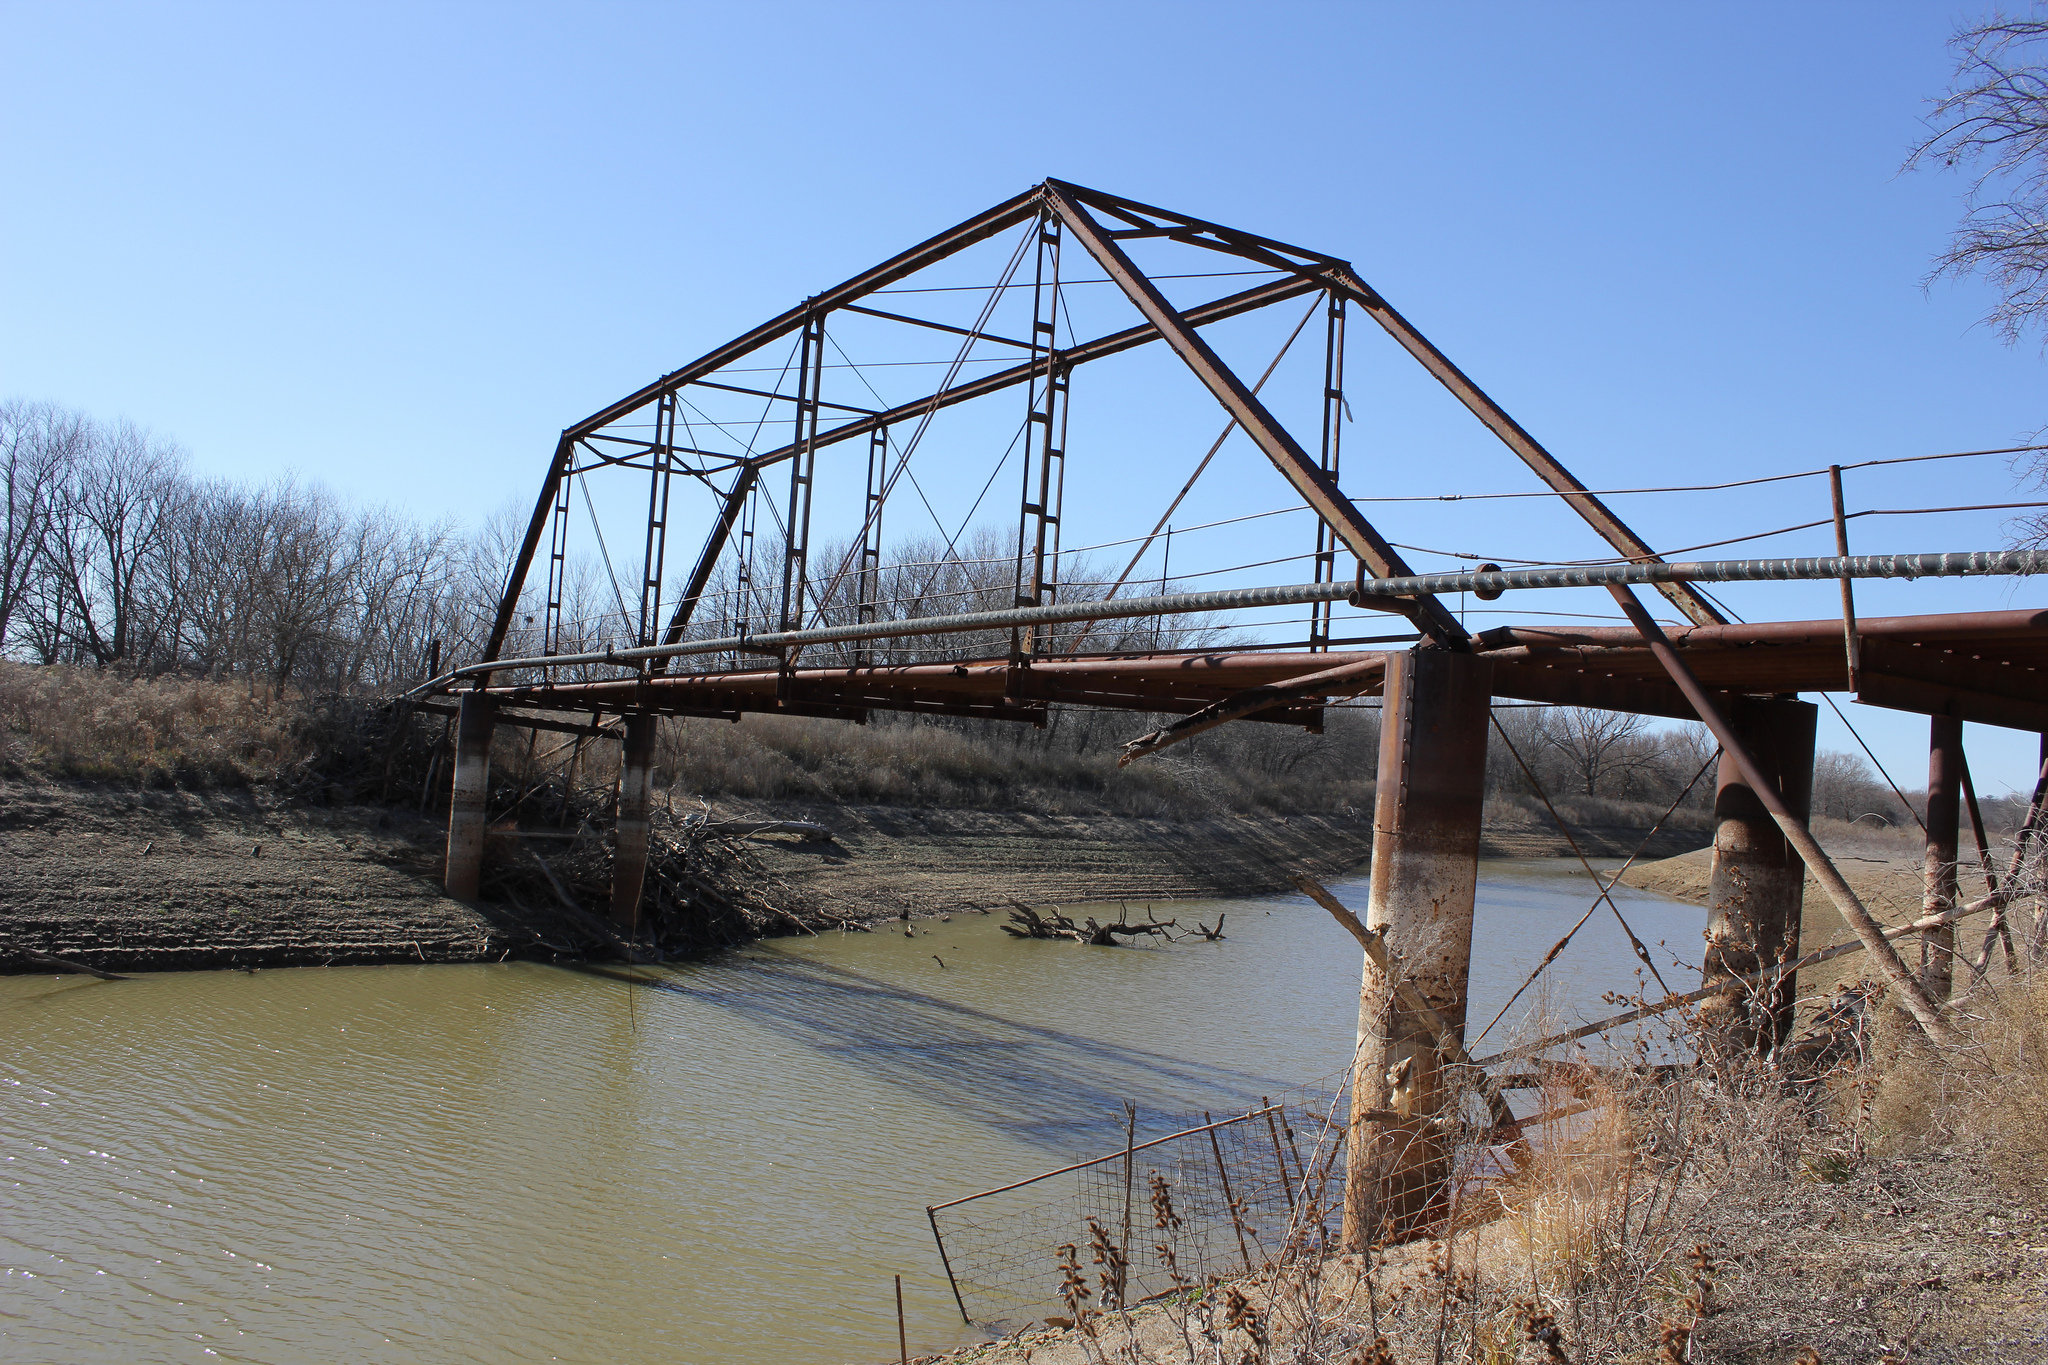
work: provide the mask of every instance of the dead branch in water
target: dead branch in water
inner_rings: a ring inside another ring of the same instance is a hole
[[[1142,935],[1161,935],[1171,941],[1178,922],[1149,920],[1135,925],[1122,921],[1102,926],[1092,916],[1079,925],[1056,909],[1044,915],[1021,903],[1016,903],[1007,922],[999,927],[1017,938],[1066,939],[1095,946],[1120,946],[1115,936],[1120,935],[1133,939]]]

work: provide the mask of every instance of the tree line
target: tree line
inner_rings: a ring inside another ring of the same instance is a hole
[[[0,653],[36,662],[82,665],[150,676],[175,673],[330,691],[381,689],[421,679],[438,641],[456,649],[482,638],[503,574],[487,540],[459,535],[449,523],[424,525],[390,510],[348,508],[330,493],[285,477],[261,487],[194,475],[181,448],[126,421],[104,421],[48,403],[0,402],[0,478],[4,478],[4,525],[0,525]]]
[[[178,445],[123,421],[104,421],[47,403],[0,402],[0,469],[6,496],[0,534],[0,655],[37,663],[243,681],[275,691],[389,693],[422,681],[434,666],[479,658],[522,525],[512,511],[466,535],[448,522],[424,524],[388,508],[356,508],[287,476],[262,487],[196,475]],[[1489,759],[1489,790],[1497,796],[1531,796],[1538,786],[1555,798],[1664,805],[1694,783],[1682,805],[1703,810],[1712,802],[1711,744],[1702,727],[1656,724],[1636,715],[1503,705]],[[806,624],[912,619],[1008,607],[1017,596],[1014,538],[983,530],[956,544],[906,540],[865,580],[848,544],[823,544],[814,555]],[[1370,781],[1377,757],[1378,713],[1370,703],[1328,707],[1322,734],[1277,724],[1239,723],[1200,737],[1170,761],[1322,786]],[[779,629],[781,562],[777,547],[748,548],[722,560],[689,628],[697,640]],[[941,724],[1016,749],[1102,757],[1147,726],[1133,714],[1053,707],[1044,729],[954,718],[875,717],[878,724]],[[1210,618],[1162,616],[1061,624],[1042,642],[1052,653],[1230,648],[1252,643],[1248,634]],[[637,608],[591,560],[575,559],[567,571],[556,651],[569,654],[636,642]],[[1011,648],[1007,629],[812,647],[798,659],[816,667],[1000,657]],[[1816,815],[1910,819],[1860,757],[1830,752],[1816,765]],[[507,655],[538,654],[547,646],[534,582],[514,619]],[[1113,587],[1094,565],[1068,561],[1060,600],[1102,600]],[[681,667],[766,667],[765,658],[742,653],[686,658]],[[1155,580],[1122,588],[1127,597],[1176,587]],[[597,666],[568,671],[571,677],[605,677],[618,670]]]

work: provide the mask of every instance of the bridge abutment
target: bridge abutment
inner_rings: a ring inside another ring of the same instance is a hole
[[[1763,998],[1732,980],[1798,955],[1806,866],[1742,774],[1736,760],[1724,753],[1718,765],[1714,805],[1716,828],[1708,891],[1707,947],[1703,961],[1702,986],[1728,983],[1723,994],[1708,998],[1699,1009],[1703,1038],[1728,1052],[1770,1048],[1790,1036],[1797,980],[1789,975]],[[1810,814],[1817,707],[1804,701],[1750,698],[1735,701],[1728,706],[1729,723],[1795,817],[1806,822]]]
[[[635,926],[643,890],[649,851],[652,765],[660,718],[652,713],[636,713],[627,715],[615,832],[615,850],[610,916],[616,927],[629,930]]]
[[[1482,657],[1427,648],[1387,656],[1367,927],[1382,933],[1415,989],[1463,1044],[1490,712],[1492,663]],[[1396,999],[1393,981],[1368,958],[1363,970],[1344,1209],[1344,1245],[1357,1251],[1384,1237],[1410,1236],[1444,1213],[1451,1169],[1451,1146],[1430,1121],[1456,1102],[1443,1081],[1444,1060],[1432,1029]]]
[[[459,696],[450,812],[444,870],[444,886],[448,895],[459,900],[474,900],[478,897],[486,831],[490,756],[497,710],[496,699],[468,690]]]

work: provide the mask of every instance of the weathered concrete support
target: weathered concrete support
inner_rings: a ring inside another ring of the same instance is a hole
[[[1958,902],[1957,856],[1959,843],[1963,752],[1963,721],[1952,717],[1930,717],[1929,768],[1925,818],[1927,839],[1924,857],[1925,890],[1923,908],[1927,914],[1944,913]],[[1955,926],[1950,923],[1922,934],[1920,974],[1926,990],[1938,1003],[1950,998],[1954,965]]]
[[[651,769],[660,718],[654,714],[638,713],[627,716],[615,833],[615,856],[610,914],[615,926],[628,931],[636,925],[648,860]]]
[[[1367,926],[1384,934],[1416,990],[1463,1044],[1490,706],[1491,663],[1484,658],[1427,648],[1387,657]],[[1430,1028],[1397,1001],[1393,982],[1368,957],[1363,971],[1344,1214],[1345,1245],[1358,1250],[1381,1238],[1410,1236],[1443,1214],[1450,1172],[1450,1146],[1430,1123],[1452,1100],[1443,1082],[1443,1064]],[[1375,1111],[1400,1113],[1403,1122],[1376,1122],[1366,1116]]]
[[[495,700],[477,692],[463,692],[459,700],[451,801],[443,881],[448,895],[460,900],[474,900],[478,896],[487,820],[486,806],[491,749],[497,708]]]
[[[1717,824],[1708,892],[1707,942],[1701,985],[1729,984],[1724,994],[1708,998],[1699,1011],[1703,1035],[1727,1051],[1766,1050],[1790,1037],[1796,993],[1794,977],[1786,976],[1768,998],[1756,998],[1733,980],[1798,956],[1806,867],[1768,810],[1748,784],[1735,758],[1724,753],[1718,768],[1714,808]],[[1792,700],[1743,699],[1729,706],[1728,720],[1793,816],[1803,822],[1809,819],[1817,716],[1816,705]]]

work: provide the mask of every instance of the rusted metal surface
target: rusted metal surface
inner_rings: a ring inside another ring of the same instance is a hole
[[[464,692],[459,699],[450,811],[443,883],[449,896],[459,900],[474,900],[478,897],[487,821],[486,803],[488,790],[491,745],[495,727],[496,700],[480,693]]]
[[[1047,185],[1047,200],[1076,238],[1218,400],[1307,503],[1343,539],[1348,549],[1380,577],[1408,576],[1411,572],[1397,551],[1338,490],[1333,480],[1220,358],[1108,234],[1088,210],[1058,187]],[[1412,620],[1441,643],[1462,648],[1468,634],[1443,605],[1425,594],[1414,602]]]
[[[627,716],[619,791],[610,915],[615,926],[628,932],[636,926],[648,860],[651,801],[651,771],[660,718],[643,712]]]
[[[1564,500],[1608,543],[1633,559],[1656,560],[1657,554],[1487,394],[1388,303],[1347,268],[1343,272],[1359,305],[1550,487],[1565,494]],[[1657,588],[1694,624],[1716,624],[1725,620],[1700,593],[1687,584],[1659,583]]]
[[[1769,813],[1867,950],[1910,1014],[1930,1037],[1943,1044],[1952,1043],[1955,1035],[1940,1015],[1939,1008],[1909,971],[1845,879],[1805,825],[1796,818],[1726,718],[1725,713],[1627,586],[1613,585],[1608,589],[1675,684],[1682,690]]]
[[[1699,1013],[1705,1034],[1727,1051],[1768,1050],[1791,1035],[1796,984],[1790,975],[1777,979],[1768,993],[1754,993],[1739,982],[1763,968],[1798,956],[1805,866],[1743,774],[1741,765],[1725,753],[1719,764],[1714,805],[1716,828],[1708,890],[1703,986],[1724,985],[1724,993],[1710,998]],[[1811,703],[1741,698],[1728,707],[1728,719],[1793,816],[1802,821],[1809,817],[1817,711]]]
[[[1120,768],[1135,759],[1157,751],[1232,720],[1249,718],[1307,696],[1334,696],[1376,689],[1385,671],[1384,660],[1352,661],[1303,677],[1234,694],[1159,730],[1128,742],[1118,760]]]
[[[1437,649],[1388,656],[1366,927],[1383,937],[1406,968],[1410,985],[1460,1045],[1465,1022],[1490,704],[1490,664],[1481,658]],[[1450,1172],[1450,1152],[1431,1121],[1447,1104],[1443,1057],[1432,1023],[1401,1003],[1395,982],[1368,957],[1363,967],[1344,1216],[1345,1246],[1359,1250],[1386,1232],[1406,1236],[1441,1214]],[[1407,1117],[1398,1124],[1365,1118],[1371,1111],[1396,1111]]]
[[[1926,792],[1923,915],[1942,914],[1958,903],[1957,855],[1959,843],[1963,773],[1963,722],[1953,717],[1937,716],[1930,718],[1928,783]],[[1947,1001],[1953,985],[1955,933],[1954,924],[1945,924],[1922,935],[1920,971],[1923,984],[1933,1000]]]

